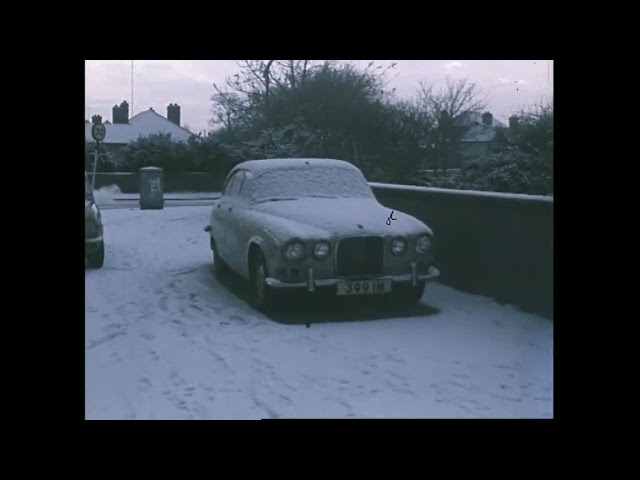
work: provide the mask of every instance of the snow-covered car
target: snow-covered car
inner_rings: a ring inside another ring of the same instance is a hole
[[[300,289],[311,292],[327,289],[330,295],[342,296],[376,294],[393,294],[405,301],[417,302],[422,296],[426,282],[439,277],[439,271],[434,267],[431,252],[433,233],[427,225],[410,215],[384,207],[376,199],[362,172],[348,162],[329,159],[296,159],[248,160],[235,166],[226,178],[221,197],[212,209],[209,225],[204,230],[210,234],[210,246],[213,253],[214,272],[217,276],[228,269],[250,281],[254,305],[259,308],[273,307],[275,291]]]
[[[103,235],[103,227],[100,210],[96,204],[88,174],[85,171],[85,265],[91,268],[102,268],[104,261],[104,252],[105,254]]]

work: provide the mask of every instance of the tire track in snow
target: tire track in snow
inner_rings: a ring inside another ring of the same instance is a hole
[[[124,331],[117,331],[100,338],[96,340],[91,340],[88,347],[86,349],[87,351],[104,344],[118,337],[123,336],[127,333]]]

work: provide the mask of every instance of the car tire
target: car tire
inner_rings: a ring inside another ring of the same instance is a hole
[[[211,239],[211,250],[212,250],[214,266],[213,266],[215,278],[219,278],[228,272],[228,268],[227,264],[223,261],[218,252],[217,247],[212,237]]]
[[[87,266],[92,269],[98,269],[103,267],[104,261],[105,251],[104,242],[101,242],[98,246],[96,250],[91,253],[87,255]]]
[[[425,283],[421,283],[416,286],[410,285],[404,286],[397,292],[400,300],[407,303],[418,303],[421,299],[424,293],[426,284]]]
[[[265,280],[269,275],[265,258],[261,252],[257,252],[252,258],[251,271],[251,298],[253,306],[260,311],[269,311],[274,309],[275,305],[275,293],[273,289],[267,285]]]

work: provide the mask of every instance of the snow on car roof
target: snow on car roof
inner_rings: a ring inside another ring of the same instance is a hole
[[[303,159],[277,159],[246,162],[237,166],[238,170],[246,168],[251,174],[251,179],[243,188],[243,195],[253,201],[281,196],[297,198],[320,196],[325,196],[351,198],[375,198],[361,171],[349,163],[344,161],[328,159]]]
[[[302,168],[312,166],[323,166],[347,169],[358,170],[355,166],[348,162],[341,160],[321,158],[273,158],[275,159],[252,160],[243,162],[235,166],[233,170],[242,169],[246,169],[257,173],[270,170],[285,168]]]

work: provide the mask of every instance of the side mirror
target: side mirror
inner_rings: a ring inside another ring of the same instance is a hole
[[[205,232],[210,233],[211,231],[212,230],[210,225],[209,225],[205,227],[204,230]]]

